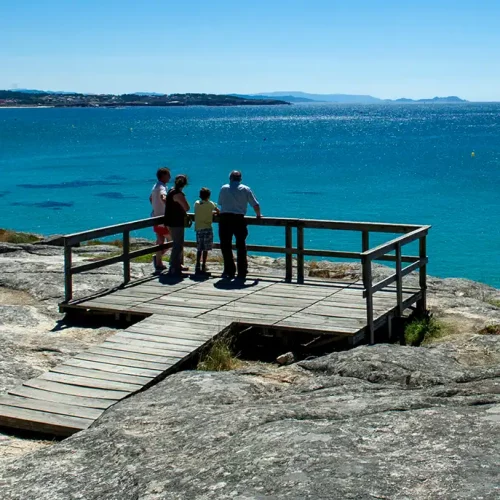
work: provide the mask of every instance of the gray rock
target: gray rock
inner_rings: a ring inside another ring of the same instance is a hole
[[[0,254],[11,253],[18,252],[21,250],[20,249],[19,245],[13,244],[12,243],[0,242]]]
[[[63,254],[63,248],[53,246],[24,244],[20,245],[0,244],[0,285],[9,289],[26,291],[38,300],[44,300],[48,309],[54,314],[57,310],[57,303],[63,300],[64,293]],[[74,276],[74,298],[80,297],[119,285],[123,279],[123,268],[121,264],[115,264],[80,275]],[[151,273],[151,266],[143,264],[133,264],[131,274],[133,279],[142,277]],[[80,254],[85,247],[75,249],[73,260],[74,264],[85,263],[88,256]],[[116,247],[109,247],[109,251],[116,251]],[[9,250],[2,254],[2,248]],[[101,246],[88,248],[101,248]]]
[[[139,238],[130,238],[130,241],[131,245],[139,246],[144,247],[152,246],[156,244],[157,243],[153,240],[145,238],[141,238],[137,237]]]
[[[112,245],[108,245],[102,244],[104,245],[85,245],[74,249],[73,252],[78,255],[87,254],[97,254],[116,253],[122,251],[116,246]]]
[[[63,247],[64,245],[64,235],[51,235],[51,236],[44,238],[43,237],[39,243],[40,244],[55,246],[59,246]]]
[[[499,290],[465,280],[429,278],[429,302],[436,317],[454,323],[456,332],[433,346],[417,348],[388,345],[366,346],[281,368],[257,364],[227,373],[183,372],[170,377],[154,387],[114,406],[87,430],[57,444],[0,435],[0,498],[8,500],[127,499],[345,499],[392,498],[396,499],[467,498],[497,499],[500,495],[499,433],[500,429],[500,336],[475,334],[482,324],[500,322],[500,310],[486,301],[500,295]],[[0,245],[0,392],[43,371],[110,334],[108,329],[59,328],[57,305],[63,294],[62,249],[45,245]],[[121,283],[122,266],[116,265],[75,277],[75,294],[79,296]],[[283,274],[281,260],[252,258],[251,267]],[[132,265],[134,278],[150,274],[151,265]],[[334,272],[356,279],[359,269],[332,267]],[[375,270],[380,279],[392,272],[382,265]],[[75,263],[83,262],[87,254],[75,252]]]
[[[295,357],[293,353],[292,352],[288,352],[278,356],[275,361],[280,365],[287,365],[291,364],[295,361]]]
[[[482,384],[457,380],[468,372],[459,367],[454,356],[445,351],[395,346],[378,346],[374,348],[363,347],[302,364],[306,369],[295,366],[279,369],[280,375],[288,370],[287,383],[281,382],[272,369],[224,373],[184,372],[170,377],[153,388],[120,403],[106,412],[92,427],[59,444],[6,463],[0,473],[0,491],[4,499],[37,499],[64,500],[69,498],[100,499],[211,499],[248,498],[343,499],[394,498],[417,499],[440,498],[473,498],[496,499],[500,495],[499,441],[493,438],[500,433],[500,392],[497,378],[483,380]],[[421,383],[413,386],[401,382],[402,374],[422,372]],[[368,352],[376,357],[375,367],[369,364]],[[491,341],[498,347],[500,338]],[[372,372],[384,375],[371,377]]]
[[[71,356],[75,355],[95,343],[101,341],[112,332],[109,328],[86,328],[70,327],[60,328],[56,318],[47,314],[45,307],[22,292],[6,291],[0,288],[0,343],[2,347],[0,353],[0,393],[4,392],[28,379],[35,377]]]

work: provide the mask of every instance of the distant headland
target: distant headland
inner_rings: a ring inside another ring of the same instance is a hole
[[[48,91],[29,89],[17,89],[13,90],[0,90],[0,107],[128,107],[140,106],[155,107],[194,106],[227,106],[256,105],[287,105],[293,103],[326,103],[349,104],[373,104],[424,103],[431,104],[454,103],[464,103],[469,102],[457,96],[438,97],[419,99],[400,98],[396,99],[382,99],[368,95],[338,94],[314,94],[296,91],[283,91],[253,94],[207,94],[203,93],[165,94],[154,92],[138,92],[117,95],[111,94],[90,94],[60,91]]]
[[[279,91],[277,92],[260,93],[251,95],[237,94],[231,94],[240,97],[258,99],[264,98],[269,99],[278,98],[293,103],[311,103],[315,102],[330,103],[357,104],[373,104],[396,103],[462,103],[469,102],[456,96],[440,97],[417,99],[400,98],[398,99],[382,99],[368,95],[338,94],[314,94],[296,91]]]
[[[197,106],[230,106],[253,105],[289,105],[286,101],[274,98],[265,98],[253,99],[228,95],[204,94],[198,93],[176,94],[163,94],[139,92],[139,93],[117,95],[109,94],[87,94],[67,92],[61,92],[30,90],[0,90],[0,107],[100,107],[107,108],[143,106],[154,107]]]

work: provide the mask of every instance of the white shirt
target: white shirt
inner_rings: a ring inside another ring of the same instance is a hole
[[[165,183],[158,181],[152,188],[151,196],[151,200],[153,211],[152,209],[151,215],[152,217],[159,216],[163,216],[165,213],[165,204],[162,199],[162,195],[165,196],[167,195],[167,187]]]

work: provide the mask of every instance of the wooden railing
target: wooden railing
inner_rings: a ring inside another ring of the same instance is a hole
[[[297,283],[304,283],[304,259],[308,256],[357,260],[362,263],[363,284],[367,307],[367,320],[370,342],[374,344],[373,294],[396,282],[397,311],[400,316],[404,307],[402,278],[411,272],[419,269],[419,285],[420,289],[417,307],[422,310],[426,310],[426,267],[428,260],[426,253],[426,239],[430,226],[360,222],[282,218],[265,218],[245,217],[248,225],[284,228],[285,246],[248,245],[248,251],[285,255],[285,280],[291,282],[293,278],[293,257],[296,256],[297,276]],[[130,232],[163,223],[164,218],[160,216],[67,235],[64,238],[65,302],[71,301],[73,296],[73,275],[121,262],[123,263],[123,284],[130,282],[130,262],[134,258],[170,248],[172,244],[157,245],[133,251],[130,248]],[[361,252],[353,251],[321,250],[306,249],[304,243],[304,229],[312,229],[354,231],[360,233]],[[72,266],[72,247],[86,241],[98,239],[121,234],[123,251],[120,255],[76,266]],[[372,264],[375,261],[395,262],[396,272],[385,279],[374,284],[372,278]],[[371,232],[403,234],[386,243],[370,249],[370,236]],[[406,245],[419,239],[419,256],[403,255],[402,248]],[[195,247],[197,243],[187,240],[185,247]],[[296,246],[293,246],[293,232],[294,228],[296,232]],[[411,263],[403,269],[402,263]],[[220,248],[220,244],[214,244],[214,248]],[[218,218],[214,217],[214,222],[218,223]],[[393,251],[396,255],[388,255]]]

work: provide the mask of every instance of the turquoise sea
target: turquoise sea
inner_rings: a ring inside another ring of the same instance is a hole
[[[219,186],[227,180],[229,170],[239,168],[261,202],[264,215],[349,220],[432,224],[428,246],[430,259],[429,274],[445,277],[465,277],[500,287],[500,104],[420,105],[326,105],[315,104],[271,107],[80,109],[0,109],[0,227],[50,234],[72,232],[150,216],[148,197],[158,166],[170,166],[174,174],[187,172],[191,181],[186,193],[193,203],[201,186],[211,187],[216,198]],[[306,230],[306,245],[311,248],[360,250],[360,239],[358,235]],[[283,244],[283,229],[252,228],[250,241],[271,244]],[[150,229],[138,234],[149,237]]]

